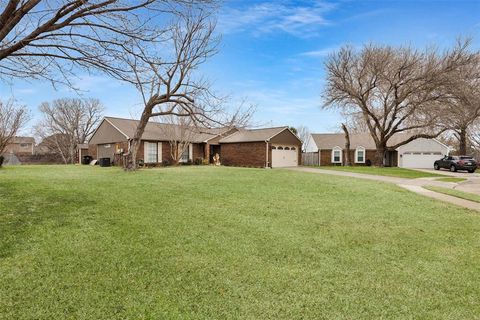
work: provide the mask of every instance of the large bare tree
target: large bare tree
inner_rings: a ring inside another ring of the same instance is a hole
[[[215,53],[217,41],[213,35],[215,25],[208,14],[202,11],[189,11],[181,16],[177,22],[173,25],[170,33],[165,35],[163,50],[155,49],[163,54],[153,60],[148,58],[151,54],[145,53],[145,49],[139,46],[133,46],[131,50],[134,54],[125,57],[134,75],[129,81],[135,84],[143,99],[143,110],[133,138],[130,142],[129,151],[124,162],[125,170],[136,170],[136,156],[145,127],[151,118],[165,116],[188,117],[195,126],[209,126],[214,120],[215,115],[222,112],[222,101],[211,92],[209,84],[195,73],[203,62]]]
[[[12,99],[6,101],[0,101],[0,155],[2,155],[6,147],[12,140],[16,136],[18,132],[26,123],[29,119],[28,111],[26,107],[18,104]]]
[[[9,78],[47,79],[55,82],[59,81],[71,85],[70,80],[77,67],[82,67],[89,71],[97,70],[119,78],[124,78],[128,69],[118,57],[124,55],[127,47],[133,42],[146,47],[157,41],[170,28],[169,21],[185,7],[208,4],[212,2],[207,0],[69,0],[62,1],[54,0],[5,0],[0,2],[0,79],[5,80]]]
[[[45,102],[41,104],[40,111],[43,117],[36,126],[36,133],[46,142],[46,146],[54,153],[60,155],[65,163],[74,163],[75,159],[76,148],[78,144],[85,143],[92,134],[103,118],[104,107],[98,99],[79,99],[65,98],[55,100],[51,103]]]
[[[454,135],[458,142],[458,153],[462,155],[469,153],[467,147],[472,136],[477,136],[474,127],[479,121],[480,117],[480,54],[477,54],[470,64],[462,67],[455,73],[452,74],[452,82],[450,92],[451,96],[448,100],[448,127],[453,131]]]
[[[453,49],[442,52],[431,48],[421,51],[408,47],[395,48],[391,46],[369,45],[358,51],[347,45],[329,57],[326,63],[327,83],[324,94],[325,108],[337,108],[348,114],[361,114],[364,121],[375,143],[377,152],[373,163],[378,166],[383,166],[385,154],[388,149],[393,149],[419,138],[434,138],[446,129],[439,119],[446,102],[452,74],[471,62],[475,54],[469,51],[469,40],[457,44]],[[392,137],[407,132],[394,144],[388,144]]]

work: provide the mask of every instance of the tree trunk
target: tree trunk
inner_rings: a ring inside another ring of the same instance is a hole
[[[137,168],[136,157],[140,146],[141,138],[152,113],[152,106],[147,105],[143,112],[133,138],[130,142],[129,149],[127,154],[124,159],[124,171],[135,171]]]
[[[376,150],[374,160],[373,162],[374,166],[383,167],[384,167],[384,161],[385,155],[387,148],[386,149],[386,144],[381,144],[376,146]]]
[[[457,131],[459,142],[459,148],[458,153],[459,151],[459,155],[467,155],[467,134],[466,129],[462,128],[458,133]]]
[[[344,123],[341,124],[341,125],[345,135],[345,147],[346,153],[345,162],[345,166],[350,166],[352,165],[350,147],[350,139],[348,129]]]

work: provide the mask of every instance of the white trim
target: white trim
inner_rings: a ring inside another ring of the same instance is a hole
[[[189,160],[193,162],[193,145],[194,144],[190,143],[188,148],[189,150]]]
[[[333,149],[332,147],[331,158],[331,163],[340,164],[344,163],[343,162],[343,151],[341,147],[337,146],[336,145]],[[340,161],[334,161],[334,157],[335,151],[340,151]]]
[[[366,153],[366,148],[362,146],[357,146],[357,148],[355,150],[355,157],[354,162],[357,163],[365,163]],[[358,161],[358,152],[359,150],[363,151],[363,161]]]

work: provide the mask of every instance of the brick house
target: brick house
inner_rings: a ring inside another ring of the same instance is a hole
[[[9,155],[7,154],[24,155],[33,155],[34,153],[35,143],[35,139],[32,137],[14,137],[6,147],[5,151],[4,149],[4,154]]]
[[[435,139],[427,139],[421,138],[412,141],[394,150],[388,150],[385,155],[384,162],[385,166],[409,168],[432,168],[434,161],[441,158],[449,153],[449,147]],[[345,137],[343,133],[326,133],[324,134],[311,134],[307,143],[306,153],[314,156],[315,164],[320,166],[341,165],[345,164],[347,152],[345,148]],[[373,162],[376,150],[376,147],[372,137],[369,133],[360,133],[356,134],[350,134],[350,157],[353,165],[364,165]],[[405,139],[404,134],[399,134],[390,138],[390,145],[393,145]]]
[[[253,167],[277,167],[296,166],[300,163],[301,151],[301,140],[286,127],[258,129],[228,128],[192,128],[193,132],[188,138],[189,146],[182,156],[180,162],[212,160],[215,154],[219,154],[221,163],[225,165]],[[89,141],[88,146],[81,146],[81,155],[89,155],[95,158],[109,158],[113,161],[118,161],[123,153],[127,152],[137,126],[138,120],[109,117],[105,117],[96,130]],[[137,160],[142,160],[148,164],[156,164],[168,162],[172,163],[171,148],[171,141],[186,141],[180,136],[185,128],[169,124],[154,122],[149,122],[141,139],[140,147],[137,156]]]

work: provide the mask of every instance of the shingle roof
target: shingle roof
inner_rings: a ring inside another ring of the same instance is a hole
[[[288,128],[289,127],[273,127],[275,128],[253,129],[248,130],[246,129],[242,129],[224,138],[220,139],[219,143],[226,143],[247,142],[251,142],[266,141]]]
[[[16,144],[25,143],[30,143],[35,144],[35,139],[32,137],[20,137],[16,136],[15,138],[14,136],[10,143]]]
[[[337,146],[343,148],[344,148],[345,144],[345,137],[343,133],[326,133],[322,134],[312,134],[312,137],[316,145],[319,149],[331,149]],[[350,134],[350,148],[354,149],[361,146],[367,149],[373,150],[377,148],[376,147],[373,139],[369,133],[359,133],[355,134]],[[402,140],[406,138],[404,134],[397,134],[392,137],[389,141],[388,146],[394,145]]]
[[[162,140],[166,141],[175,139],[180,141],[185,135],[183,130],[191,130],[191,142],[200,143],[210,139],[229,129],[227,128],[200,128],[192,127],[188,128],[177,125],[149,121],[142,136],[142,140]],[[138,120],[110,117],[109,117],[104,118],[130,139],[133,138],[137,126],[139,121]]]

